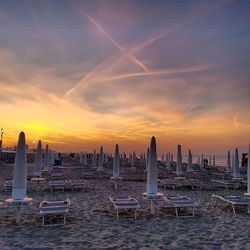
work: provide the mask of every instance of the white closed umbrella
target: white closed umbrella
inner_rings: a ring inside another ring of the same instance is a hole
[[[92,166],[95,167],[96,167],[97,158],[96,155],[96,151],[94,150],[92,158]]]
[[[215,169],[216,163],[215,154],[214,156],[213,154],[213,166]]]
[[[176,169],[176,173],[178,176],[183,174],[182,165],[182,156],[181,149],[181,145],[178,145],[177,150],[177,162]]]
[[[98,167],[98,171],[102,171],[103,169],[104,157],[103,152],[103,148],[101,145],[99,156]]]
[[[201,162],[200,167],[202,171],[204,168],[204,157],[202,153],[201,158]]]
[[[156,195],[158,191],[158,187],[157,170],[157,159],[156,144],[156,140],[154,136],[153,136],[151,140],[149,152],[149,160],[147,176],[147,193],[150,195]]]
[[[83,164],[83,160],[84,156],[83,158],[83,152],[81,150],[79,158],[79,163],[82,164]]]
[[[188,153],[188,170],[189,172],[193,172],[192,156],[191,150],[189,150]]]
[[[115,152],[113,166],[113,176],[114,178],[118,178],[120,174],[120,160],[119,151],[119,147],[117,143],[115,147]]]
[[[12,191],[12,199],[15,200],[19,199],[23,199],[26,197],[26,193],[27,173],[27,165],[26,146],[25,136],[24,132],[20,132],[19,136],[18,141],[15,158],[14,175]]]
[[[34,176],[39,176],[39,177],[41,176],[42,164],[42,144],[40,139],[38,142],[36,153],[35,161]]]
[[[230,157],[231,159],[230,155],[230,151],[228,151],[227,158],[227,172],[230,172],[231,168],[231,160]]]
[[[147,154],[146,165],[146,169],[148,172],[149,164],[149,148],[147,150]]]
[[[44,170],[49,170],[49,150],[48,143],[46,146],[44,158]]]
[[[84,157],[84,165],[87,166],[87,152],[85,150]]]
[[[248,155],[248,181],[247,188],[247,192],[250,193],[250,146],[249,144]]]
[[[238,148],[235,149],[234,162],[233,177],[236,178],[241,176],[239,166],[239,159]]]
[[[132,159],[131,166],[135,166],[136,156],[135,150],[134,152],[133,150]]]

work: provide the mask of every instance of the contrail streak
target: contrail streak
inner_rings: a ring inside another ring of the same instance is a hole
[[[120,50],[123,54],[129,58],[138,66],[145,71],[149,71],[149,70],[135,55],[127,53],[125,49],[110,36],[102,27],[96,20],[83,11],[81,11],[84,15],[85,16],[89,19],[89,21],[95,25],[106,37],[107,38]]]

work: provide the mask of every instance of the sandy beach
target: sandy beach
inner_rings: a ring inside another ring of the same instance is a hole
[[[168,195],[176,194],[189,196],[198,202],[201,206],[195,213],[195,217],[177,218],[173,212],[161,209],[161,204],[159,204],[159,213],[154,216],[150,215],[150,206],[148,201],[143,200],[142,195],[145,190],[146,181],[122,181],[116,191],[108,178],[106,179],[88,179],[88,187],[86,191],[82,190],[76,191],[66,190],[65,192],[59,191],[52,192],[32,189],[28,188],[28,196],[33,198],[33,204],[23,211],[21,225],[15,225],[15,210],[11,208],[1,208],[0,219],[0,241],[1,249],[243,249],[250,249],[249,233],[250,223],[249,214],[243,211],[234,215],[231,208],[220,205],[213,208],[211,194],[229,194],[242,195],[244,190],[190,190],[184,189],[170,190],[158,189]],[[41,200],[61,200],[69,196],[72,203],[66,225],[58,227],[42,227],[38,207]],[[141,207],[139,211],[137,220],[133,220],[133,214],[122,214],[117,222],[115,212],[111,208],[111,204],[108,198],[110,194],[116,197],[124,197],[131,195],[139,201]],[[4,166],[0,168],[1,180],[1,201],[11,196],[10,192],[6,193],[3,186],[5,178],[10,175],[13,166]],[[69,172],[74,175],[75,168],[70,168]]]

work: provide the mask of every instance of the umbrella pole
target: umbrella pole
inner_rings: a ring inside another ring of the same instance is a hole
[[[151,200],[151,214],[154,215],[155,213],[155,209],[154,202],[155,201]]]
[[[21,206],[17,206],[16,209],[16,224],[19,224],[21,220]]]

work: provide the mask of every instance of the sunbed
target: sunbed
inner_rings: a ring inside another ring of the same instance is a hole
[[[74,189],[85,189],[87,185],[87,181],[82,179],[74,179],[76,180],[72,180],[69,182],[73,192]]]
[[[199,206],[197,203],[190,198],[185,196],[165,196],[164,199],[164,203],[163,208],[171,208],[175,209],[176,217],[190,217],[190,215],[184,214],[180,214],[180,210],[191,210],[191,215],[193,218],[195,208],[198,208]]]
[[[134,198],[129,196],[128,198],[121,199],[117,199],[110,196],[109,197],[109,198],[112,204],[112,207],[115,211],[116,209],[117,219],[118,221],[119,217],[119,211],[124,210],[134,210],[135,212],[135,220],[137,217],[137,211],[140,207],[138,201]]]
[[[216,184],[218,187],[222,187],[227,189],[228,190],[230,188],[236,189],[236,183],[234,181],[220,180],[212,180],[212,182]]]
[[[236,207],[243,206],[243,207],[247,207],[247,212],[250,213],[250,199],[245,197],[236,196],[232,195],[225,196],[217,195],[213,194],[212,197],[213,200],[216,205],[217,201],[218,200],[219,200],[231,205],[232,205],[232,208],[235,215],[236,213]]]
[[[52,226],[65,225],[66,223],[66,216],[69,211],[70,204],[70,200],[67,198],[66,200],[62,201],[42,201],[39,206],[40,212],[38,213],[43,216],[42,219],[42,226]],[[50,215],[55,216],[59,215],[63,215],[63,223],[53,223],[45,224],[45,218],[46,214],[48,216]]]
[[[67,184],[68,183],[64,180],[53,180],[55,181],[51,181],[50,180],[49,185],[51,192],[55,189],[58,190],[56,189],[60,189],[64,191]]]

